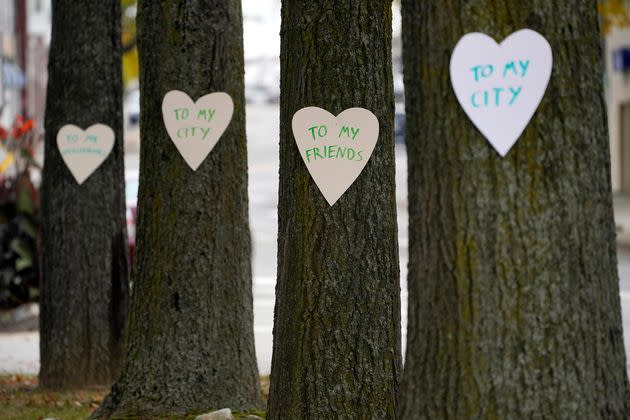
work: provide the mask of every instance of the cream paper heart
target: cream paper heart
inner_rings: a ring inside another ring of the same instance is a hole
[[[167,93],[164,98],[162,104],[163,119],[167,132],[185,161],[195,171],[211,151],[227,128],[231,120],[234,109],[234,104],[229,94],[222,92],[208,94],[200,98],[194,103],[185,92],[174,90]]]
[[[536,111],[545,93],[552,72],[553,60],[551,45],[541,34],[529,29],[524,29],[513,33],[500,44],[483,33],[470,33],[461,38],[455,47],[450,62],[450,75],[453,88],[459,102],[470,119],[501,156],[505,156],[521,135]]]
[[[379,121],[373,113],[363,108],[351,108],[344,111],[336,117],[327,111],[317,107],[307,107],[296,112],[292,120],[292,126],[294,137],[302,158],[316,184],[327,201],[332,207],[336,202],[355,181],[368,162],[378,139],[379,131]]]
[[[78,184],[82,184],[105,160],[111,152],[114,146],[115,136],[113,131],[109,126],[102,124],[96,124],[91,126],[84,130],[75,125],[69,124],[64,126],[57,132],[57,144],[63,160],[76,180]]]

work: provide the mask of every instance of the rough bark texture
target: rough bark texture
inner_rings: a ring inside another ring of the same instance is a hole
[[[45,150],[42,195],[42,269],[40,330],[41,334],[40,348],[41,358],[40,385],[50,388],[79,387],[111,384],[120,371],[124,347],[124,328],[127,312],[128,290],[128,252],[125,211],[122,118],[122,93],[120,45],[120,8],[118,0],[56,0],[53,4],[52,36],[49,59],[49,78],[47,96]],[[114,130],[116,141],[110,156],[82,185],[78,185],[63,161],[57,146],[56,135],[62,126],[70,123],[85,128],[96,123],[106,124]]]
[[[395,164],[393,130],[394,107],[391,56],[391,0],[355,0],[343,2],[328,0],[283,1],[281,40],[281,122],[278,262],[272,371],[268,419],[382,419],[394,417],[401,362],[400,351],[400,295],[395,194]],[[373,112],[380,121],[380,136],[372,157],[357,180],[333,207],[329,206],[313,181],[298,152],[290,123],[295,112],[306,106],[319,106],[336,115],[349,107],[363,107]]]
[[[129,324],[129,346],[122,374],[96,416],[133,415],[143,416],[200,411],[226,407],[242,410],[261,407],[262,403],[254,346],[252,288],[250,254],[251,246],[248,220],[247,163],[245,128],[243,45],[241,5],[237,0],[174,1],[160,2],[145,0],[139,2],[137,22],[140,65],[141,109],[141,151],[137,256]],[[185,91],[194,100],[210,92],[227,92],[234,99],[235,111],[230,125],[213,150],[195,172],[190,169],[167,134],[162,118],[161,103],[166,93],[175,89]]]
[[[409,319],[406,361],[401,390],[400,419],[526,419],[629,419],[628,386],[623,342],[610,177],[609,149],[603,100],[601,53],[595,1],[448,0],[440,2],[403,0],[403,36],[406,94],[410,224]],[[459,106],[449,81],[449,59],[456,42],[467,32],[482,31],[499,40],[526,26],[546,36],[554,51],[554,69],[547,93],[527,130],[503,160],[477,131]]]

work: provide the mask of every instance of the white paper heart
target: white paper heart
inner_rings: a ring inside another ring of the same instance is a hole
[[[373,113],[363,108],[351,108],[344,111],[336,117],[327,111],[317,107],[307,107],[296,112],[292,120],[293,133],[301,156],[316,184],[327,201],[332,206],[355,181],[368,162],[378,139],[379,131],[379,121]]]
[[[186,93],[176,90],[167,93],[163,99],[162,108],[164,124],[169,135],[183,158],[192,169],[196,170],[211,151],[227,128],[231,120],[234,109],[234,105],[229,93],[219,92],[206,95],[200,98],[194,103]]]
[[[461,38],[454,49],[450,63],[450,75],[454,91],[463,109],[475,125],[501,156],[505,156],[521,135],[536,111],[544,95],[551,75],[553,63],[552,49],[549,43],[541,34],[529,29],[523,29],[511,34],[499,45],[490,37],[482,33],[470,33]]]
[[[114,146],[115,136],[113,131],[109,126],[102,124],[96,124],[91,126],[84,130],[75,125],[69,124],[62,127],[57,134],[57,144],[62,157],[65,163],[76,180],[78,184],[82,184],[105,160],[111,152]]]

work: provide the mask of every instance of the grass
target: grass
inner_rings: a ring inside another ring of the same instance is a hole
[[[85,419],[98,407],[108,390],[108,388],[88,390],[81,390],[58,392],[45,391],[37,389],[37,377],[24,375],[0,376],[0,406],[4,408],[0,412],[0,419],[5,420],[43,419],[49,417],[65,420]]]
[[[38,389],[37,376],[25,375],[0,375],[0,420],[40,420],[46,418],[57,418],[63,420],[84,420],[98,407],[110,388],[101,388],[55,392]],[[269,387],[269,377],[262,377],[261,382],[265,399],[267,399]],[[253,412],[249,413],[233,413],[236,419],[243,418],[248,414],[254,414],[265,418],[265,412]],[[194,415],[178,418],[195,419]]]

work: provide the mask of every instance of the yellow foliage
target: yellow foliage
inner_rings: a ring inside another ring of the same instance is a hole
[[[138,55],[136,45],[136,32],[135,19],[129,16],[125,17],[125,9],[135,6],[137,0],[121,0],[121,7],[123,11],[122,32],[122,43],[123,51],[122,62],[123,82],[126,87],[130,81],[137,80],[139,76]]]
[[[10,167],[14,160],[14,156],[13,153],[9,152],[6,155],[5,159],[0,163],[0,174],[3,173]]]
[[[126,86],[131,80],[137,80],[139,76],[139,72],[138,57],[137,48],[134,47],[133,49],[123,55],[122,59],[123,75],[123,82]]]
[[[607,34],[611,29],[613,27],[626,27],[630,26],[630,8],[625,0],[600,0],[598,4],[598,10],[601,17],[601,27],[603,34]]]

